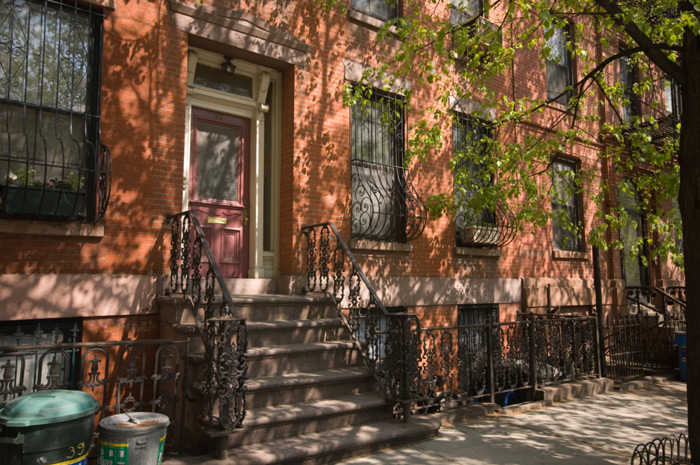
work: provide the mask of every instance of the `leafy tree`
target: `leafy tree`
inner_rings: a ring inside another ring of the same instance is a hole
[[[400,17],[389,20],[377,33],[377,65],[363,75],[363,84],[346,88],[345,102],[353,105],[365,98],[369,85],[381,78],[387,88],[399,89],[410,112],[407,163],[412,159],[425,160],[445,150],[454,126],[460,126],[463,102],[479,102],[468,111],[479,109],[490,127],[481,143],[458,149],[452,162],[456,180],[454,190],[433,195],[427,202],[432,214],[491,211],[507,203],[521,228],[527,223],[541,228],[553,221],[564,225],[570,242],[587,230],[587,242],[604,249],[615,247],[633,255],[648,247],[652,259],[669,257],[685,271],[687,290],[689,430],[694,457],[700,457],[700,365],[700,344],[696,343],[700,330],[700,185],[700,17],[700,2],[671,0],[650,1],[570,0],[499,0],[491,4],[474,0],[404,0]],[[591,228],[566,223],[566,206],[552,209],[552,197],[575,193],[588,196],[600,207]],[[578,170],[553,170],[553,154],[573,151],[594,150],[599,162]],[[505,79],[527,79],[526,67],[548,75],[547,92],[503,92]],[[644,211],[650,230],[646,237],[638,233],[635,244],[619,240],[618,231],[634,231],[638,212]],[[567,178],[566,182],[542,182],[551,175]],[[337,0],[319,0],[327,7],[345,4]],[[418,99],[432,104],[412,107]],[[565,74],[573,62],[575,72]],[[601,167],[609,173],[601,177]]]

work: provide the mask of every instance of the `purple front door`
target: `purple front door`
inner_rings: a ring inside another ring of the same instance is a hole
[[[248,163],[250,151],[250,120],[211,111],[192,108],[191,157],[189,199],[189,208],[194,211],[204,230],[215,259],[224,277],[246,277],[248,268],[249,252],[248,217]]]

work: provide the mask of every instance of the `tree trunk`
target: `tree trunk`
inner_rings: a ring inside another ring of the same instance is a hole
[[[683,59],[686,81],[681,90],[683,108],[679,154],[680,174],[680,185],[679,202],[683,224],[683,239],[687,301],[687,392],[689,437],[694,464],[700,463],[700,338],[700,272],[700,84],[700,54],[698,37],[686,32]]]

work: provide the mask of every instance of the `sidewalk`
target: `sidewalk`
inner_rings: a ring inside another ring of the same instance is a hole
[[[510,415],[495,414],[450,426],[444,425],[436,438],[409,446],[343,462],[347,465],[409,464],[414,465],[517,465],[521,464],[542,465],[567,463],[576,464],[629,464],[632,452],[638,444],[648,442],[657,437],[680,433],[687,430],[686,384],[674,380],[664,383],[626,392],[620,391],[558,403],[553,406]]]

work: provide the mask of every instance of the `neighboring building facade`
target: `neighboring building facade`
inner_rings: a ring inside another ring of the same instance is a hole
[[[433,322],[481,321],[489,312],[505,322],[520,312],[591,311],[595,302],[591,250],[584,237],[596,220],[596,205],[566,188],[567,172],[588,169],[599,174],[583,188],[598,189],[601,176],[615,176],[597,154],[603,147],[574,144],[568,152],[553,155],[552,210],[583,226],[583,240],[571,234],[556,220],[548,227],[520,231],[494,226],[507,209],[475,218],[461,211],[456,218],[428,218],[421,200],[451,188],[456,179],[449,167],[456,146],[471,144],[489,131],[488,114],[477,102],[456,102],[463,123],[441,152],[404,170],[405,127],[432,98],[429,88],[419,88],[415,114],[403,112],[392,89],[376,89],[368,108],[348,108],[341,103],[344,89],[391,52],[391,39],[381,49],[373,46],[378,26],[401,11],[383,1],[351,0],[347,12],[320,13],[315,1],[274,2],[181,1],[134,2],[87,0],[83,3],[2,0],[0,55],[0,184],[3,191],[0,227],[0,321],[12,332],[16,321],[72,319],[81,323],[83,341],[159,337],[155,297],[165,292],[169,270],[170,227],[165,216],[192,208],[199,215],[224,276],[235,278],[232,293],[301,293],[306,279],[302,225],[333,221],[388,307],[404,307]],[[561,97],[512,138],[544,131],[563,110],[577,65],[565,48],[566,30],[550,39],[558,53],[542,68],[534,51],[519,52],[512,72],[492,84],[510,96]],[[623,258],[619,250],[602,252],[604,304],[611,310],[625,305],[624,284],[649,285],[680,282],[681,273],[669,263],[653,263],[647,268]],[[386,108],[394,109],[393,130],[388,132],[381,116]],[[620,63],[619,79],[633,79],[632,69]],[[591,129],[617,117],[610,108]],[[638,228],[623,232],[631,237],[644,229],[641,214]],[[594,50],[595,37],[586,38]],[[632,104],[623,113],[635,112]]]

